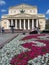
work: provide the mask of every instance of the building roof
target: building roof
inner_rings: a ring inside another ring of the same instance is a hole
[[[19,8],[37,8],[37,6],[33,6],[28,4],[18,4],[20,5],[13,6],[8,9]]]

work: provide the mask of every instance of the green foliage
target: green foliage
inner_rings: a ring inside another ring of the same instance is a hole
[[[49,29],[49,24],[46,24],[46,29]]]
[[[49,29],[49,19],[47,19],[46,22],[46,29]]]

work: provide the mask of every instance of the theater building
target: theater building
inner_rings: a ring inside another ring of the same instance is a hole
[[[10,31],[11,27],[13,27],[15,31],[21,31],[26,30],[27,31],[34,30],[34,28],[35,26],[40,28],[40,30],[44,30],[45,28],[45,15],[43,14],[38,14],[38,10],[36,6],[33,6],[25,4],[19,4],[21,5],[14,6],[9,8],[8,14],[2,15],[1,20],[1,27],[5,27],[3,28],[7,31]]]

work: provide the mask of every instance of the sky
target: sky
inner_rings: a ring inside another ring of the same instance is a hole
[[[38,13],[45,14],[47,20],[48,18],[49,20],[49,0],[0,0],[0,18],[1,20],[1,16],[5,14],[8,14],[8,11],[9,7],[14,6],[21,4],[24,4],[22,3],[34,6],[37,6],[38,10]]]

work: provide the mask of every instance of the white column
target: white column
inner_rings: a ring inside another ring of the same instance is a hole
[[[32,18],[32,30],[34,30],[34,20]]]
[[[20,27],[18,28],[22,29],[21,26],[21,18],[19,21],[19,25]]]
[[[17,29],[17,20],[15,20],[15,29]]]
[[[36,27],[38,27],[38,20],[36,20]]]
[[[7,22],[7,29],[10,29],[10,26],[9,28],[10,24],[8,19]]]
[[[28,31],[30,28],[30,22],[28,18]]]
[[[13,20],[11,18],[11,26],[13,26]]]
[[[25,23],[25,18],[24,21],[24,30],[26,30]]]

